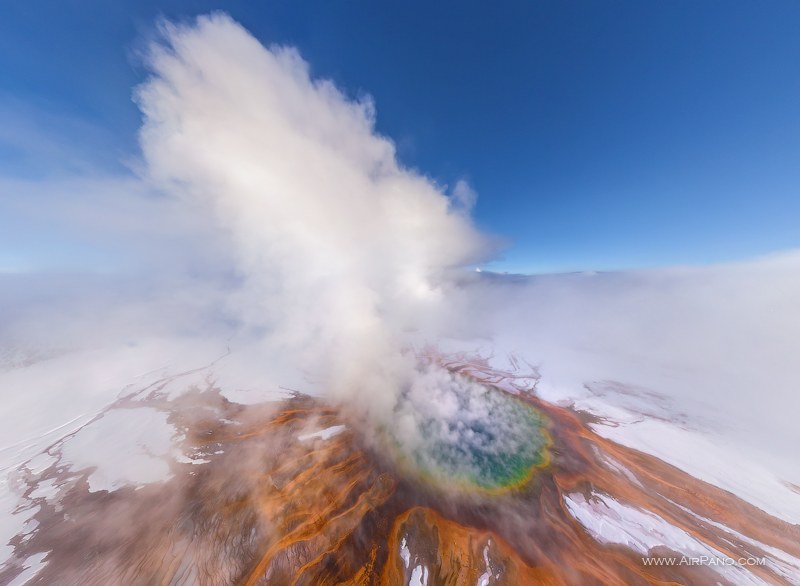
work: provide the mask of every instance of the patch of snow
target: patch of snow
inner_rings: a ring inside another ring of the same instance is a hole
[[[297,440],[304,441],[317,438],[324,440],[326,440],[337,435],[346,429],[346,425],[336,425],[310,433],[299,435]]]

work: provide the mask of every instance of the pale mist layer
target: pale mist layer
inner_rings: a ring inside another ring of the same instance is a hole
[[[141,137],[143,157],[139,177],[98,177],[14,184],[14,190],[59,205],[47,221],[74,230],[103,250],[122,251],[136,269],[103,276],[4,274],[0,298],[8,316],[2,331],[3,474],[12,473],[56,440],[80,429],[62,450],[76,466],[99,466],[94,482],[104,488],[154,480],[174,452],[156,429],[146,435],[161,442],[142,449],[140,433],[95,417],[118,396],[186,371],[167,388],[176,394],[212,375],[229,399],[251,403],[275,398],[283,387],[325,393],[379,418],[390,418],[402,393],[415,400],[400,407],[404,432],[413,443],[418,409],[451,422],[481,417],[479,410],[453,414],[460,383],[442,373],[418,368],[413,350],[435,343],[446,350],[481,350],[502,366],[508,352],[541,367],[540,393],[608,417],[607,434],[655,453],[796,522],[800,517],[797,495],[782,481],[800,482],[800,472],[789,452],[798,442],[794,417],[798,410],[796,356],[800,355],[800,262],[796,256],[702,269],[522,278],[480,276],[462,269],[490,253],[488,242],[471,225],[468,209],[475,197],[463,182],[448,191],[397,162],[391,141],[374,133],[374,108],[369,100],[352,101],[328,82],[311,79],[307,65],[292,48],[266,48],[230,19],[217,14],[185,27],[165,26],[163,40],[147,54],[152,76],[135,94],[145,117]],[[3,492],[4,540],[18,532],[28,513],[11,514],[17,498],[10,486]],[[109,432],[119,451],[89,449],[96,438]],[[137,465],[116,473],[112,460],[126,453]],[[48,213],[38,204],[32,221]],[[169,425],[151,417],[151,426]]]

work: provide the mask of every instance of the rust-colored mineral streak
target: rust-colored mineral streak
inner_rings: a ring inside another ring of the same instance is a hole
[[[54,479],[62,486],[58,507],[41,500],[36,533],[13,542],[18,559],[47,551],[46,565],[28,584],[89,585],[135,584],[350,585],[407,585],[415,572],[431,585],[727,584],[731,578],[707,566],[645,566],[640,553],[628,547],[600,542],[573,515],[566,504],[568,498],[603,496],[658,517],[713,550],[731,558],[770,556],[767,547],[800,557],[800,530],[723,491],[692,477],[658,459],[600,437],[590,428],[587,416],[543,402],[528,392],[519,396],[546,415],[551,441],[548,465],[536,471],[525,485],[495,495],[420,482],[378,449],[367,423],[301,394],[279,404],[246,406],[230,403],[213,389],[166,401],[154,395],[147,404],[169,411],[171,422],[184,431],[185,453],[208,462],[173,464],[173,477],[164,483],[91,494],[87,489],[86,474],[54,466],[29,482]],[[452,361],[446,367],[496,387],[496,392],[509,392],[509,380],[478,363]],[[791,573],[771,564],[743,569],[767,584],[791,584]],[[343,425],[345,430],[329,438],[309,437],[311,431]],[[0,577],[7,584],[20,570],[10,566]],[[665,547],[648,555],[682,555]]]

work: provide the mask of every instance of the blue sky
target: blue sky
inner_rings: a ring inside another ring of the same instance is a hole
[[[377,103],[377,128],[396,142],[401,160],[446,185],[465,177],[480,195],[474,218],[481,228],[507,238],[510,248],[491,266],[499,271],[542,272],[713,263],[800,247],[800,2],[681,1],[414,2],[400,1],[131,2],[12,0],[0,5],[0,178],[31,181],[67,177],[98,169],[121,174],[136,153],[136,133],[140,119],[130,91],[145,76],[136,52],[152,34],[157,17],[183,19],[218,8],[228,12],[264,42],[296,45],[316,75],[331,78],[350,95],[371,94]],[[55,246],[52,231],[16,214],[12,204],[0,219],[2,247],[23,246],[32,257]],[[100,256],[64,236],[58,243],[58,263]],[[19,195],[9,192],[0,195],[7,203]]]

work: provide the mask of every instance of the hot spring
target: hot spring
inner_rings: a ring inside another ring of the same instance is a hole
[[[394,425],[387,430],[392,448],[402,467],[437,485],[462,489],[495,492],[519,488],[532,478],[535,470],[548,465],[551,440],[545,415],[522,399],[497,388],[478,383],[468,377],[447,371],[431,369],[401,394],[394,411]]]

